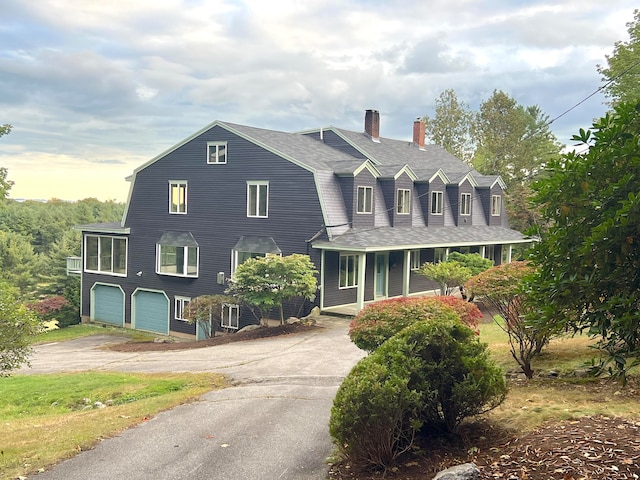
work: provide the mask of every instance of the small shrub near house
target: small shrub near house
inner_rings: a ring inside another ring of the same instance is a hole
[[[404,328],[414,323],[434,318],[449,319],[459,319],[469,327],[477,331],[477,327],[481,314],[477,306],[456,298],[448,296],[437,296],[433,297],[396,298],[374,303],[367,306],[357,315],[351,323],[349,333],[350,338],[359,348],[368,352],[373,352],[384,342]]]
[[[359,362],[345,379],[335,397],[330,420],[330,433],[342,454],[355,461],[378,467],[389,467],[400,456],[414,446],[416,436],[455,431],[465,418],[481,414],[499,405],[506,396],[506,385],[501,370],[490,360],[485,344],[480,343],[473,331],[443,309],[444,314],[411,325],[381,344],[379,348]]]
[[[58,295],[43,299],[28,305],[28,308],[36,313],[45,322],[56,322],[59,329],[80,323],[80,317],[78,308],[70,303],[64,296]]]

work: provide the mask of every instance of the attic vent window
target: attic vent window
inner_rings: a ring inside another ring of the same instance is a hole
[[[207,142],[207,164],[227,164],[227,142]]]

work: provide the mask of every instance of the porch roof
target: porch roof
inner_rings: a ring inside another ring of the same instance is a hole
[[[533,237],[528,237],[515,230],[504,227],[488,226],[468,226],[464,227],[446,226],[430,227],[389,227],[367,228],[352,228],[345,233],[330,240],[319,240],[312,243],[313,248],[325,250],[354,251],[365,252],[427,248],[528,243],[538,240]]]

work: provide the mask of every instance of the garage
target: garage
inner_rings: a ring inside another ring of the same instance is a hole
[[[144,290],[139,289],[135,291],[132,297],[132,308],[133,316],[132,327],[136,329],[149,331],[164,334],[169,334],[169,301],[164,292]]]
[[[94,284],[91,290],[91,320],[110,324],[123,327],[124,325],[124,315],[125,296],[124,292],[118,285]]]

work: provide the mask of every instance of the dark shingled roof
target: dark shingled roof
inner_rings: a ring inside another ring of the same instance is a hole
[[[330,241],[325,240],[313,242],[313,247],[322,249],[337,250],[370,251],[395,249],[428,248],[471,245],[485,245],[509,243],[528,243],[536,240],[510,228],[490,226],[469,226],[457,227],[453,226],[405,227],[352,228],[345,233],[335,237]]]

